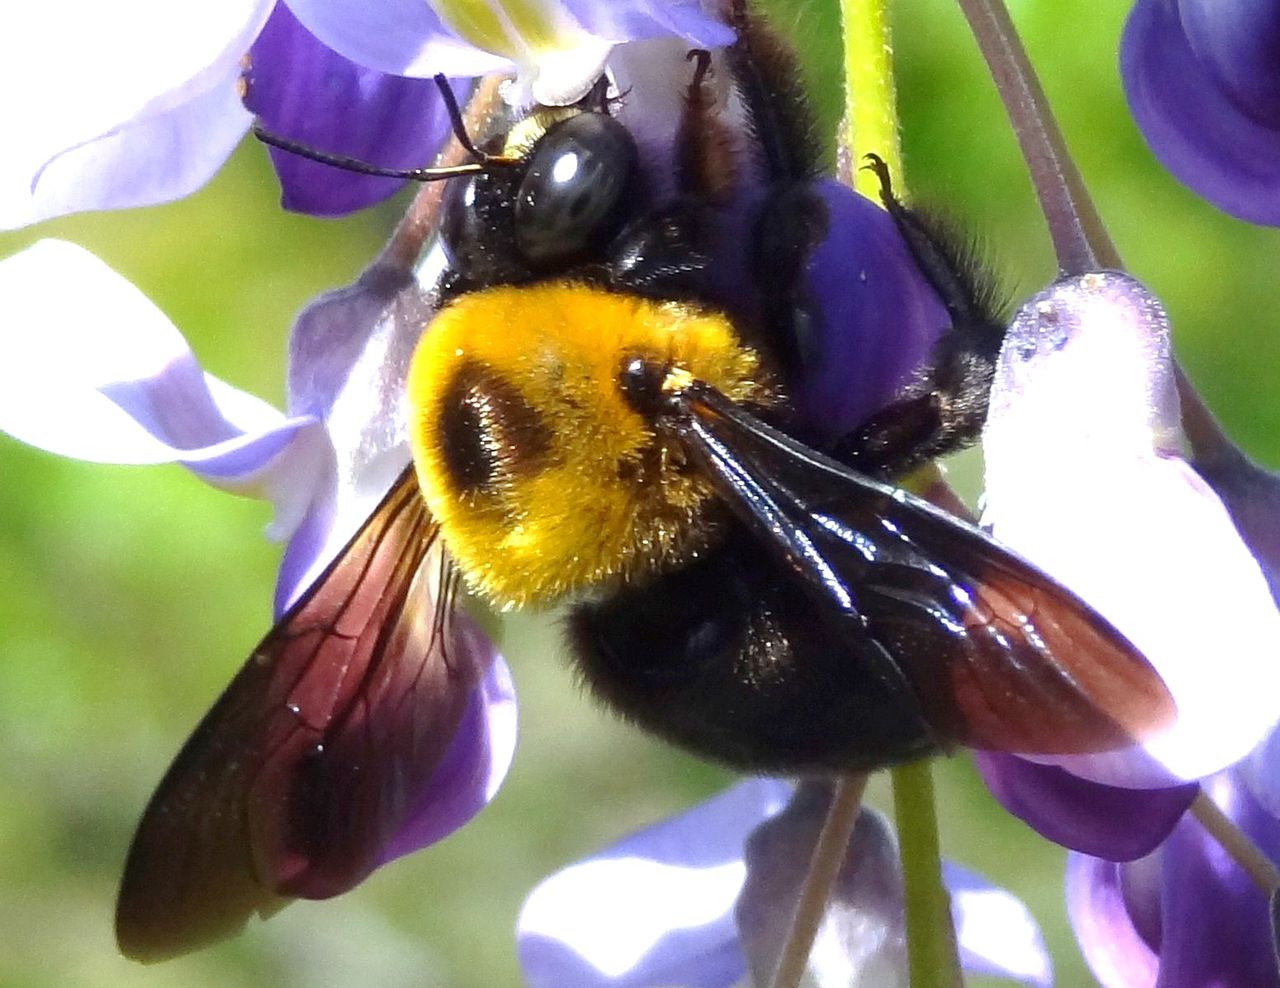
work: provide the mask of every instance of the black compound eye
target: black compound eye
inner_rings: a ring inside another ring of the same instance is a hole
[[[637,148],[631,136],[619,121],[599,113],[583,113],[560,123],[547,132],[533,152],[515,199],[515,240],[521,252],[534,265],[568,260],[606,242],[621,225],[623,204],[636,166]]]
[[[440,237],[450,265],[455,268],[464,267],[477,239],[473,205],[475,197],[475,175],[464,178],[451,178],[446,182],[441,209]]]
[[[491,229],[496,222],[494,214],[501,212],[503,188],[487,173],[449,179],[446,184],[441,211],[440,236],[450,267],[471,275],[482,274],[491,254],[495,253],[494,244],[501,245],[501,236],[496,239]]]

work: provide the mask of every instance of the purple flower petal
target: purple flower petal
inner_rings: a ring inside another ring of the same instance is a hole
[[[1280,607],[1280,474],[1263,469],[1249,459],[1219,432],[1212,440],[1213,444],[1209,449],[1207,440],[1195,449],[1194,465],[1198,473],[1212,486],[1229,512],[1241,536],[1262,568],[1275,600]]]
[[[1069,917],[1087,962],[1103,988],[1152,988],[1156,983],[1158,960],[1155,951],[1160,944],[1150,942],[1140,934],[1131,917],[1121,872],[1132,873],[1135,866],[1118,864],[1072,852],[1068,859],[1066,875],[1066,894]],[[1139,899],[1156,900],[1159,890],[1152,888],[1136,894]],[[1140,866],[1147,873],[1158,873],[1158,864],[1143,861]]]
[[[1267,898],[1199,822],[1189,818],[1180,824],[1162,851],[1162,944],[1160,952],[1160,988],[1199,988],[1206,985],[1265,987],[1280,985],[1271,937]],[[1266,813],[1232,777],[1223,775],[1206,784],[1206,791],[1224,811],[1273,861],[1280,860],[1280,822]]]
[[[338,484],[330,447],[330,458],[328,468],[322,477],[302,518],[289,540],[282,555],[273,595],[273,615],[278,620],[316,577],[344,544],[336,535]],[[357,521],[348,535],[353,534],[357,526]]]
[[[975,752],[975,760],[987,786],[1003,807],[1052,841],[1070,849],[1114,861],[1129,861],[1150,853],[1168,836],[1199,790],[1195,784],[1169,789],[1125,789],[1093,783],[1055,766],[1037,764],[1015,756],[990,752]]]
[[[1250,756],[1235,768],[1243,785],[1252,797],[1273,819],[1280,820],[1280,730],[1276,730],[1252,752]]]
[[[1178,16],[1187,42],[1203,65],[1212,72],[1219,86],[1225,90],[1241,110],[1263,124],[1274,127],[1280,124],[1280,4],[1255,0],[1177,0]]]
[[[905,985],[907,978],[903,890],[896,843],[889,825],[879,813],[863,808],[811,953],[805,981],[816,986]],[[766,984],[775,969],[813,849],[830,803],[830,785],[803,783],[784,811],[765,821],[750,835],[745,853],[749,873],[736,912],[756,984]],[[1052,984],[1052,964],[1035,921],[1021,901],[964,868],[947,862],[943,878],[949,890],[961,961],[965,971],[992,975],[1046,988]]]
[[[822,182],[820,192],[828,210],[828,235],[813,251],[805,276],[805,287],[814,302],[812,336],[802,342],[802,358],[807,372],[793,385],[799,410],[832,439],[856,428],[873,412],[884,406],[925,360],[940,333],[950,324],[945,309],[924,279],[886,211],[838,182]]]
[[[310,303],[296,319],[290,338],[288,405],[294,415],[312,415],[325,420],[337,463],[331,503],[315,503],[310,525],[315,537],[286,553],[277,590],[277,603],[283,606],[311,581],[361,525],[409,462],[403,389],[410,357],[433,309],[416,276],[379,258],[351,285],[326,293]],[[441,251],[435,250],[423,265],[440,264]]]
[[[526,902],[518,923],[518,950],[527,981],[535,988],[644,988],[678,983],[691,988],[727,988],[746,973],[732,912],[746,873],[741,851],[748,832],[764,818],[782,809],[791,787],[779,780],[755,779],[741,783],[700,806],[621,841],[599,855],[558,872],[537,887]]]
[[[1280,658],[1263,643],[1280,641],[1280,617],[1261,571],[1211,488],[1175,454],[1178,417],[1164,313],[1157,301],[1131,279],[1111,272],[1061,281],[1024,304],[1014,320],[1000,358],[984,440],[987,467],[986,516],[994,535],[1082,596],[1123,632],[1154,665],[1173,695],[1179,714],[1175,724],[1132,750],[1051,760],[1082,776],[1111,785],[1158,789],[1208,775],[1244,757],[1269,731],[1280,714]]]
[[[11,228],[77,210],[127,207],[166,201],[198,189],[221,164],[244,132],[249,120],[237,97],[238,61],[268,16],[271,0],[233,0],[224,4],[171,5],[139,2],[122,11],[118,6],[58,2],[11,5],[0,17],[0,34],[20,39],[0,62],[0,86],[9,95],[0,108],[0,128],[23,139],[10,142],[0,162],[0,227]]]
[[[431,5],[423,0],[288,0],[289,8],[301,23],[324,44],[359,65],[391,74],[429,78],[439,72],[451,77],[475,76],[510,69],[510,63],[506,58],[482,51],[463,41],[447,29]]]
[[[381,864],[430,845],[463,826],[494,797],[509,768],[516,744],[516,705],[514,685],[505,661],[497,654],[491,641],[464,615],[455,613],[456,628],[453,648],[466,648],[476,657],[473,661],[487,665],[488,671],[474,691],[449,748],[404,826],[384,850]]]
[[[1247,221],[1276,225],[1280,220],[1280,103],[1273,101],[1280,69],[1276,56],[1277,16],[1275,3],[1232,2],[1229,15],[1222,14],[1223,5],[1181,4],[1184,19],[1195,32],[1195,50],[1172,0],[1137,0],[1125,26],[1121,47],[1121,71],[1131,112],[1153,153],[1178,180],[1223,210]],[[1255,13],[1244,17],[1246,6]],[[1225,29],[1216,26],[1233,20]]]
[[[351,156],[388,168],[410,168],[428,165],[450,131],[450,123],[435,82],[389,75],[356,65],[322,44],[280,3],[252,47],[244,102],[267,130],[321,150]],[[368,176],[315,162],[273,147],[269,151],[282,187],[282,204],[285,209],[322,216],[344,215],[389,197],[403,185],[403,180]],[[454,89],[462,97],[461,85]]]

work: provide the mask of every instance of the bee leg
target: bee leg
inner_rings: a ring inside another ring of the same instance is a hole
[[[733,135],[720,116],[707,82],[712,71],[712,54],[697,48],[686,56],[694,66],[675,143],[676,173],[678,198],[657,215],[649,215],[622,232],[610,248],[607,269],[614,287],[658,299],[698,299],[701,274],[709,263],[710,213],[731,201],[738,183],[737,154]]]
[[[686,55],[695,66],[693,77],[687,90],[676,140],[676,175],[680,194],[694,200],[716,205],[728,205],[738,184],[740,155],[737,150],[734,134],[722,117],[708,79],[713,72],[711,52],[695,48]]]
[[[958,242],[941,226],[901,203],[894,194],[887,166],[877,155],[868,155],[868,168],[876,173],[881,182],[881,200],[895,223],[919,269],[946,307],[952,324],[935,345],[930,361],[895,401],[837,443],[834,457],[865,473],[887,477],[898,476],[934,458],[965,448],[977,439],[985,421],[994,367],[1005,335],[1005,324],[999,314],[998,291],[987,272],[979,264],[973,246]]]

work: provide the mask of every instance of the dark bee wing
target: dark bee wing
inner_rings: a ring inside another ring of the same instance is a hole
[[[1086,753],[1122,747],[1173,721],[1174,701],[1151,666],[1112,625],[1069,591],[976,528],[921,499],[850,470],[769,427],[705,384],[697,383],[673,397],[675,424],[685,447],[735,513],[807,590],[823,615],[854,643],[870,637],[881,645],[914,687],[926,719],[942,737],[971,746],[1032,754]]]
[[[435,535],[411,466],[336,560],[263,640],[179,753],[149,803],[130,848],[117,907],[117,938],[125,955],[152,961],[187,951],[237,932],[253,912],[268,915],[292,897],[325,898],[350,888],[372,871],[387,840],[398,830],[448,746],[479,673],[465,648],[448,649],[448,614],[434,609],[429,584],[435,567],[423,564]]]

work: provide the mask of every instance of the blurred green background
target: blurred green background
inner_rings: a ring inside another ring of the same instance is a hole
[[[150,791],[185,736],[266,628],[277,549],[260,537],[268,509],[212,491],[176,468],[118,468],[71,463],[0,439],[0,986],[44,986],[441,985],[461,988],[518,983],[511,928],[524,895],[541,876],[652,820],[687,806],[731,781],[724,773],[668,750],[609,719],[580,696],[557,649],[553,617],[508,622],[504,645],[521,691],[521,738],[512,774],[493,805],[447,841],[377,873],[357,891],[333,902],[296,904],[232,942],[150,969],[119,958],[110,929],[115,886],[132,828]],[[1126,4],[1027,2],[1013,9],[1079,163],[1126,261],[1168,304],[1185,370],[1234,437],[1258,460],[1280,466],[1280,336],[1269,323],[1280,239],[1223,216],[1179,187],[1153,163],[1127,116],[1117,78],[1115,52]],[[263,150],[247,143],[209,186],[185,202],[125,213],[73,217],[0,237],[2,255],[46,235],[82,242],[139,286],[180,326],[210,371],[280,405],[286,334],[292,315],[314,294],[349,281],[382,244],[405,200],[337,223],[281,214]],[[1015,297],[1048,281],[1054,266],[1031,191],[997,100],[958,11],[944,0],[911,0],[898,5],[896,35],[907,175],[915,200],[940,206],[982,234]],[[1089,982],[1066,925],[1061,899],[1062,854],[999,811],[963,757],[939,762],[945,853],[1018,891],[1032,907],[1052,945],[1062,986]],[[830,5],[777,2],[811,57],[813,92],[831,108],[838,93]],[[872,799],[885,806],[883,784],[875,784]]]

